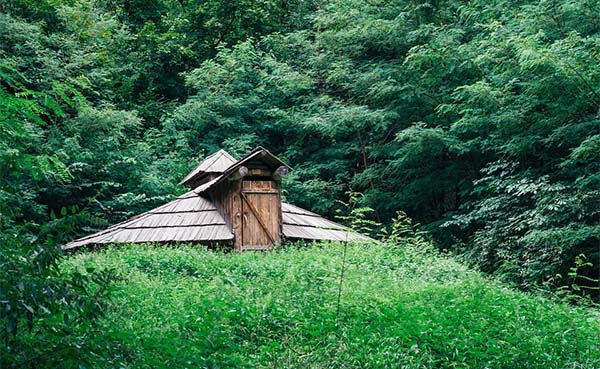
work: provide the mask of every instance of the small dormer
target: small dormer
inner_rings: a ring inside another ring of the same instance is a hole
[[[182,180],[179,184],[187,186],[193,189],[216,178],[237,162],[231,155],[222,149],[206,158]]]
[[[281,242],[282,229],[281,184],[282,178],[292,169],[264,148],[258,147],[247,156],[233,164],[219,176],[194,189],[196,193],[207,196],[215,205],[231,229],[234,235],[234,247],[239,250],[258,249],[269,249]]]

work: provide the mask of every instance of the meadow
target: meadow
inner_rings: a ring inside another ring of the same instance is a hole
[[[130,245],[80,253],[65,260],[61,266],[66,273],[85,273],[102,269],[114,272],[103,314],[92,327],[73,335],[79,338],[79,355],[62,355],[41,364],[68,367],[83,362],[95,368],[247,368],[600,368],[600,314],[594,309],[562,303],[542,294],[524,293],[468,268],[452,256],[435,251],[428,242],[409,243],[348,244],[344,263],[344,245],[334,243],[315,244],[309,247],[285,246],[274,252],[225,253],[191,245],[174,247]]]

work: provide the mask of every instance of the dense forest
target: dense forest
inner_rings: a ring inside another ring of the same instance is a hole
[[[15,287],[0,290],[0,300],[21,294],[37,296],[34,282],[56,258],[52,247],[152,208],[185,191],[177,183],[204,157],[222,148],[239,158],[257,145],[262,145],[295,168],[285,181],[287,200],[332,218],[353,193],[354,206],[373,208],[370,217],[388,227],[399,210],[408,214],[441,250],[447,250],[484,272],[491,273],[523,289],[581,284],[596,288],[600,262],[600,7],[598,0],[475,1],[299,0],[285,1],[143,0],[4,0],[0,2],[0,228],[2,283]],[[34,315],[27,305],[19,308],[24,315]],[[45,299],[56,301],[55,295],[45,294]],[[78,291],[61,290],[65,296]]]

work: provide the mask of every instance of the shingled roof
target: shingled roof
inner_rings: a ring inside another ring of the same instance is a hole
[[[199,179],[207,174],[215,173],[220,174],[237,162],[229,153],[222,149],[206,158],[182,180],[179,184],[186,185],[194,181]]]
[[[225,242],[233,239],[233,234],[216,207],[209,200],[190,191],[168,203],[112,226],[105,230],[79,239],[65,245],[62,249],[69,249],[91,244],[126,243],[161,242]]]
[[[211,244],[232,244],[235,237],[233,222],[212,199],[210,193],[215,190],[215,185],[223,181],[242,166],[260,159],[265,166],[274,168],[280,166],[283,162],[263,148],[259,147],[239,161],[235,161],[231,155],[222,150],[208,157],[185,178],[189,179],[208,173],[214,173],[213,179],[163,205],[133,217],[126,221],[114,225],[104,230],[76,240],[64,245],[62,249],[71,249],[89,245],[116,243],[175,242],[195,242]],[[281,212],[281,235],[283,239],[326,240],[336,241],[369,240],[369,238],[311,212],[290,204],[281,202],[280,208]]]
[[[283,228],[282,232],[287,239],[324,240],[338,241],[371,240],[370,238],[355,232],[346,227],[326,219],[316,214],[293,205],[282,202]]]

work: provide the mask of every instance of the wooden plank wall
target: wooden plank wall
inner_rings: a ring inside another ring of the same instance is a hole
[[[281,241],[282,229],[281,191],[281,183],[270,178],[271,170],[268,176],[252,177],[248,176],[237,180],[226,179],[212,187],[209,191],[211,199],[227,223],[235,237],[233,243],[235,249],[239,251],[243,249],[259,249],[270,248]],[[266,233],[258,220],[253,214],[249,206],[245,206],[241,191],[246,192],[246,198],[257,208],[269,231],[270,237]],[[262,174],[263,168],[257,168]],[[243,225],[246,220],[246,226]]]
[[[269,249],[281,242],[281,225],[282,221],[281,212],[281,203],[279,187],[278,183],[272,180],[244,180],[242,183],[242,207],[243,215],[242,238],[242,249]]]
[[[236,249],[240,249],[242,237],[242,223],[241,214],[242,214],[240,193],[241,185],[241,180],[233,181],[225,180],[210,189],[209,194],[213,202],[227,223],[234,235],[234,240],[233,244]]]

